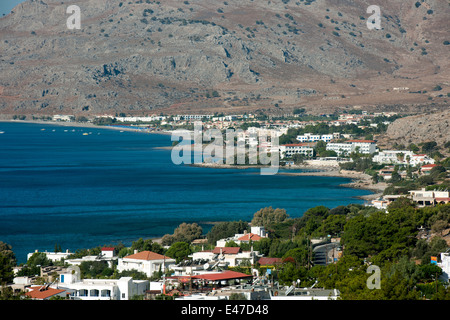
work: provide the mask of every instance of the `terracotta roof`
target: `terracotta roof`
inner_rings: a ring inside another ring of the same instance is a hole
[[[215,281],[226,280],[231,279],[248,278],[253,276],[251,275],[250,275],[238,272],[228,270],[220,273],[214,273],[202,274],[194,276],[192,276],[192,279],[202,279],[206,280]]]
[[[112,247],[104,247],[100,250],[103,251],[114,251],[114,248]]]
[[[262,239],[263,238],[259,236],[259,235],[251,233],[249,233],[237,239],[240,241],[250,241],[250,240],[254,241],[258,241]]]
[[[167,260],[172,258],[165,256],[149,251],[141,251],[141,252],[124,257],[124,258],[129,259],[148,260],[146,261],[153,260],[163,260],[164,258]]]
[[[421,167],[423,168],[432,168],[437,166],[437,164],[426,164]]]
[[[263,266],[264,265],[273,265],[280,264],[284,261],[280,258],[273,258],[267,257],[263,257],[259,259],[258,263]]]
[[[55,289],[50,287],[46,289],[41,291],[44,287],[45,286],[38,286],[40,287],[36,287],[31,291],[26,293],[26,296],[30,297],[32,299],[47,299],[51,297],[60,293],[65,292],[65,290],[59,289]]]
[[[240,249],[240,247],[216,247],[215,249],[214,247],[213,253],[218,254],[222,251],[223,254],[235,254],[239,253]]]

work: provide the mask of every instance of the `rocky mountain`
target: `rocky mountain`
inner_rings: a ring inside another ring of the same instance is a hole
[[[447,111],[432,113],[410,116],[398,119],[391,124],[390,124],[384,137],[381,137],[380,142],[387,146],[392,146],[394,143],[407,146],[411,143],[418,144],[428,142],[435,141],[442,152],[448,154],[448,148],[444,148],[444,144],[450,141],[450,113],[447,109]]]
[[[286,113],[297,107],[303,107],[312,113],[331,112],[336,108],[357,107],[414,111],[427,109],[431,105],[438,109],[448,107],[450,38],[448,24],[450,9],[448,1],[440,0],[397,1],[377,0],[381,13],[381,30],[369,30],[367,21],[372,14],[366,11],[373,1],[359,0],[220,0],[167,0],[163,1],[87,0],[28,0],[14,8],[12,13],[0,19],[0,113],[4,117],[20,114],[48,115],[53,114],[89,115],[124,112],[130,114],[223,112],[228,113],[264,111],[274,113]],[[67,12],[68,5],[77,5],[81,10],[81,29],[69,30],[66,23],[70,16]]]

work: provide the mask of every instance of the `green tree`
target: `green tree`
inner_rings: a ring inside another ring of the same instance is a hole
[[[207,236],[208,242],[211,244],[215,244],[217,240],[233,236],[236,234],[242,234],[245,230],[248,231],[249,227],[247,222],[241,220],[239,221],[221,222],[214,225],[208,233]]]
[[[162,239],[162,245],[170,245],[176,242],[187,242],[189,243],[196,239],[201,238],[203,230],[197,223],[187,224],[189,223],[182,223],[175,229],[173,235],[165,235]]]
[[[278,209],[274,209],[271,207],[265,207],[267,208],[263,208],[255,213],[251,222],[252,226],[262,226],[266,228],[267,229],[269,229],[271,225],[279,223],[284,222],[288,217],[286,210],[277,208]]]
[[[11,245],[0,241],[0,285],[12,282],[14,276],[13,269],[17,262],[13,251]]]
[[[430,154],[434,151],[435,151],[437,147],[437,143],[434,141],[429,141],[431,142],[426,142],[422,144],[422,151],[423,153]]]
[[[177,242],[173,244],[172,244],[166,253],[167,255],[168,256],[176,260],[177,264],[178,263],[188,257],[188,255],[192,253],[192,251],[189,244],[185,242]]]

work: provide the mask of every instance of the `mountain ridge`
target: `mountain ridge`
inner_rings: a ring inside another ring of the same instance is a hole
[[[369,2],[364,0],[314,1],[270,1],[266,2],[244,1],[157,1],[81,0],[68,2],[29,0],[15,7],[11,14],[0,19],[0,33],[3,53],[1,57],[0,110],[4,117],[16,114],[66,114],[87,115],[123,112],[130,114],[169,113],[258,112],[287,113],[300,105],[312,113],[330,112],[334,109],[358,105],[366,108],[407,110],[412,112],[431,107],[441,109],[447,105],[449,49],[445,43],[450,37],[445,26],[450,13],[448,4],[438,0],[411,2],[380,1],[382,30],[368,30],[366,23],[370,15],[366,12]],[[65,24],[70,15],[65,12],[69,5],[79,5],[82,15],[82,30],[69,30]],[[441,90],[433,91],[439,85]]]

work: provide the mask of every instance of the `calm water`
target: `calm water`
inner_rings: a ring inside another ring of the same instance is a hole
[[[211,226],[204,222],[232,220],[251,220],[254,213],[264,207],[284,208],[291,217],[301,216],[306,209],[319,205],[334,207],[351,203],[362,203],[357,197],[371,192],[338,187],[348,179],[328,177],[261,176],[258,169],[248,170],[198,168],[171,164],[170,151],[154,148],[170,145],[170,136],[110,130],[21,123],[0,123],[0,160],[0,240],[11,245],[19,262],[26,262],[26,254],[36,249],[52,251],[57,243],[64,251],[120,243],[127,245],[139,238],[157,237],[172,232],[181,222],[196,222],[204,226],[204,232]]]

